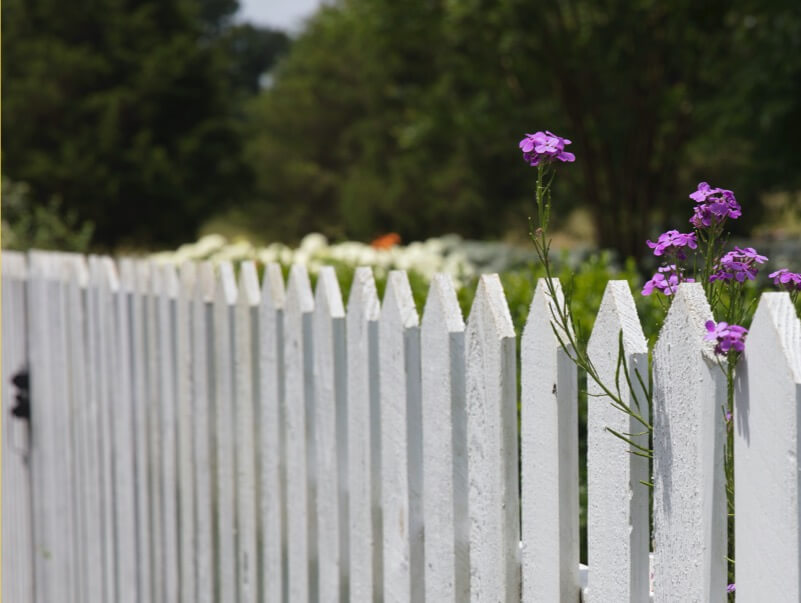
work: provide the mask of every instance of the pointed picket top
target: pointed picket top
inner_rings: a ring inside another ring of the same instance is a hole
[[[315,308],[324,308],[324,314],[334,318],[344,318],[345,312],[339,285],[334,268],[330,266],[325,266],[320,269],[315,292]]]
[[[26,277],[26,258],[24,253],[7,250],[3,250],[0,259],[2,274],[6,277],[20,279]]]
[[[358,315],[363,317],[362,320],[378,320],[380,313],[380,306],[373,274],[372,269],[368,267],[359,267],[355,270],[353,281],[351,286],[347,309],[349,317]]]
[[[67,268],[69,282],[73,283],[82,288],[87,286],[89,279],[89,271],[85,255],[79,255]],[[133,282],[135,282],[135,273],[134,271],[131,277]]]
[[[738,601],[801,601],[801,577],[798,572],[801,555],[801,487],[799,483],[798,460],[801,450],[798,409],[801,405],[801,324],[787,292],[763,293],[746,340],[744,360],[738,367],[734,423],[735,465],[735,535],[737,567],[736,581]]]
[[[427,329],[451,333],[464,331],[465,325],[451,276],[443,273],[436,273],[432,279],[423,313],[422,326],[424,333]]]
[[[107,256],[102,256],[100,259],[100,266],[104,280],[111,291],[116,292],[119,288],[119,280],[117,272],[117,268],[113,260]]]
[[[588,344],[589,353],[595,355],[605,351],[616,359],[618,350],[619,335],[622,330],[624,351],[629,354],[647,353],[647,345],[628,282],[624,280],[608,281]]]
[[[563,308],[564,298],[560,282],[553,278],[550,283],[556,296],[553,301],[547,280],[540,278],[537,283],[521,341],[521,405],[520,409],[522,549],[522,578],[523,600],[532,603],[573,600],[579,598],[579,532],[578,419],[576,367],[564,351],[556,332],[564,344],[569,340],[566,331],[555,324],[558,306]]]
[[[634,602],[647,600],[649,593],[649,488],[641,483],[650,481],[647,459],[630,453],[631,447],[614,436],[608,429],[624,435],[644,432],[646,427],[613,405],[598,384],[588,377],[589,400],[587,413],[588,449],[588,555],[592,570],[589,575],[588,601],[602,603],[606,601]],[[647,400],[634,372],[638,370],[644,383],[648,383],[648,350],[628,283],[624,280],[610,281],[607,285],[588,345],[588,354],[602,383],[614,392],[617,374],[619,385],[619,394],[624,403],[638,411],[645,420],[649,420]],[[621,352],[640,408],[635,403],[622,367],[618,370],[618,359]],[[630,436],[644,448],[648,448],[648,436]]]
[[[239,303],[246,306],[258,306],[260,302],[260,290],[256,268],[254,262],[249,261],[243,261],[240,265],[238,297]]]
[[[493,328],[494,336],[499,339],[515,336],[514,329],[510,313],[500,280],[497,274],[485,274],[480,277],[474,301],[468,319],[468,330],[480,327],[479,321]]]
[[[424,523],[426,527],[425,548],[425,599],[431,601],[469,601],[469,541],[467,439],[465,389],[464,322],[450,275],[438,273],[432,279],[423,315],[421,336],[423,455],[424,461],[423,492],[435,492],[436,496],[423,496]]]
[[[713,318],[701,283],[688,283],[679,285],[655,347],[653,368],[654,376],[653,464],[654,482],[654,603],[682,600],[724,601],[726,596],[726,504],[723,466],[724,430],[722,411],[726,397],[725,378],[713,354],[714,344],[704,340],[706,321]]]
[[[397,320],[398,324],[404,328],[419,326],[419,319],[406,272],[401,270],[394,270],[389,272],[384,298],[382,303],[380,317],[382,323],[392,320]]]
[[[279,264],[272,262],[266,264],[263,278],[261,296],[263,305],[265,309],[279,310],[285,308],[285,301],[286,293],[283,275]]]
[[[546,324],[545,332],[551,331],[550,337],[558,344],[554,330],[555,329],[564,342],[567,342],[567,334],[563,328],[554,322],[554,316],[558,307],[564,307],[564,294],[560,281],[555,278],[551,280],[556,296],[556,305],[551,297],[545,278],[540,278],[537,282],[527,318],[523,331],[522,339],[526,340],[531,338],[530,330],[535,329],[540,329]]]
[[[216,278],[216,282],[214,300],[216,303],[224,305],[235,305],[237,297],[237,287],[232,264],[228,261],[219,262]]]
[[[519,542],[518,468],[515,333],[498,274],[481,275],[465,333],[466,365],[467,370],[466,387],[469,481],[470,536],[470,583],[471,599],[475,601],[517,601],[520,595]]]
[[[151,262],[147,260],[134,260],[134,270],[135,288],[137,293],[142,296],[149,295],[152,291],[152,287],[153,271]],[[87,275],[89,270],[91,270],[89,262],[87,265]]]
[[[188,301],[193,298],[193,293],[196,287],[196,282],[198,278],[198,266],[193,262],[185,262],[178,268],[178,277],[179,289],[178,296],[183,300]]]
[[[306,267],[300,264],[293,264],[290,269],[286,290],[285,303],[285,307],[288,314],[296,313],[303,314],[312,312],[314,308],[314,300],[308,274]]]
[[[192,291],[192,300],[199,303],[209,302],[213,301],[215,293],[215,275],[213,263],[206,261],[195,263],[195,268],[194,283]]]
[[[136,267],[133,259],[126,257],[120,259],[118,263],[119,271],[119,277],[121,290],[125,293],[131,293],[135,291],[136,287]],[[70,263],[70,267],[75,266],[77,259]]]
[[[701,283],[684,283],[679,286],[659,334],[654,350],[655,354],[663,354],[680,343],[683,347],[693,351],[697,350],[706,359],[716,363],[714,352],[714,343],[704,341],[704,336],[707,332],[705,326],[706,321],[714,319]]]
[[[355,271],[347,306],[346,329],[347,361],[347,409],[349,506],[349,560],[351,601],[383,600],[382,535],[380,488],[380,416],[378,350],[378,323],[380,307],[372,271],[369,267],[359,267]]]

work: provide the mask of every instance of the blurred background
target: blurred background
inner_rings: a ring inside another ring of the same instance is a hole
[[[555,188],[558,246],[612,249],[621,257],[641,257],[648,251],[643,241],[667,228],[688,229],[689,195],[700,179],[734,191],[744,210],[734,235],[762,240],[798,240],[801,226],[801,4],[796,0],[723,1],[563,0],[553,2],[453,0],[74,0],[3,0],[2,73],[3,247],[45,247],[112,252],[169,250],[209,233],[244,237],[258,246],[278,241],[295,246],[309,231],[322,233],[331,241],[370,241],[391,232],[407,242],[453,232],[470,239],[524,243],[533,203],[534,171],[523,162],[517,144],[524,133],[547,128],[572,140],[577,162],[559,167]]]

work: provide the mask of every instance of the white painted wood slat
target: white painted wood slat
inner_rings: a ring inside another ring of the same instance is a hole
[[[381,454],[383,535],[384,600],[389,601],[418,601],[423,599],[424,581],[423,570],[422,481],[422,414],[420,392],[420,345],[419,322],[406,273],[401,271],[390,271],[379,323],[379,364],[381,376],[380,400],[381,404]]]
[[[672,601],[694,601],[721,602],[726,599],[726,508],[723,463],[724,424],[722,410],[726,394],[725,378],[713,355],[713,344],[704,341],[705,323],[712,315],[700,283],[679,285],[654,350],[654,430],[653,434],[654,460],[654,601],[658,603]]]
[[[588,441],[588,559],[590,568],[587,600],[591,603],[613,601],[636,603],[649,600],[649,487],[642,482],[650,482],[648,458],[632,453],[632,447],[607,431],[611,428],[620,434],[643,434],[626,436],[646,450],[650,448],[647,427],[612,404],[611,400],[597,383],[588,377],[587,437]],[[608,282],[588,346],[588,354],[604,386],[620,396],[623,403],[649,422],[649,410],[646,394],[637,378],[638,371],[644,385],[649,382],[647,348],[628,283],[622,280]]]
[[[134,292],[131,305],[133,380],[133,403],[134,413],[133,424],[135,436],[136,498],[138,577],[138,595],[143,603],[155,602],[154,559],[152,548],[154,537],[152,533],[153,517],[151,510],[155,494],[152,488],[151,419],[152,410],[150,376],[150,338],[152,317],[151,306],[151,264],[142,260],[133,262],[134,280]]]
[[[192,416],[195,506],[194,512],[196,533],[194,558],[197,580],[196,594],[198,603],[210,603],[218,597],[218,583],[215,579],[214,550],[214,491],[213,460],[215,456],[214,439],[212,433],[214,410],[214,398],[216,394],[214,360],[215,356],[213,302],[215,283],[213,266],[205,261],[198,266],[192,304],[192,363],[193,397],[191,411]]]
[[[29,422],[15,417],[10,413],[16,404],[15,396],[18,390],[11,383],[12,376],[25,368],[28,362],[26,292],[28,278],[26,259],[22,253],[3,250],[2,255],[2,341],[2,450],[3,467],[2,472],[2,546],[4,551],[14,551],[2,556],[2,600],[32,602],[34,597],[33,562],[33,533],[31,507],[30,442]]]
[[[470,531],[470,601],[518,601],[520,596],[520,569],[519,564],[520,520],[518,498],[518,464],[515,335],[500,280],[497,275],[483,275],[480,279],[466,328],[466,382]]]
[[[464,323],[450,276],[437,273],[431,283],[423,315],[421,335],[421,374],[423,453],[423,507],[425,531],[425,599],[429,601],[469,601],[469,526],[468,505],[467,422],[465,403],[465,364]]]
[[[292,265],[287,286],[286,309],[284,316],[284,331],[286,448],[287,478],[288,560],[289,600],[301,602],[316,600],[318,585],[316,543],[315,487],[313,425],[313,352],[311,348],[311,322],[314,303],[306,269],[300,265]]]
[[[179,283],[176,300],[175,324],[176,392],[176,430],[178,505],[177,509],[179,520],[178,530],[179,538],[179,547],[181,602],[186,603],[194,603],[198,600],[196,588],[195,557],[196,549],[194,507],[195,497],[193,467],[193,425],[192,421],[193,373],[192,337],[193,299],[196,275],[196,266],[192,263],[184,263],[179,270]]]
[[[801,479],[798,462],[801,451],[799,412],[801,408],[801,325],[788,293],[763,293],[746,341],[744,361],[737,369],[741,376],[737,382],[734,423],[735,457],[735,502],[736,594],[738,602],[774,601],[778,603],[801,600],[801,509]]]
[[[235,344],[234,353],[236,388],[235,417],[236,424],[235,451],[237,502],[237,553],[239,601],[246,603],[256,603],[258,594],[257,576],[258,572],[257,557],[256,497],[255,454],[255,404],[258,393],[254,384],[257,356],[254,352],[254,344],[258,346],[258,311],[260,300],[258,277],[254,263],[247,261],[240,264],[239,285],[235,321]]]
[[[180,571],[178,525],[177,433],[176,424],[177,406],[176,389],[177,357],[176,353],[178,276],[173,265],[163,265],[155,267],[154,284],[154,293],[157,297],[157,332],[159,389],[158,408],[160,424],[161,496],[161,546],[163,550],[165,602],[180,601]]]
[[[215,408],[213,423],[216,445],[216,484],[215,491],[217,510],[216,516],[217,532],[215,555],[219,582],[219,601],[237,601],[236,508],[236,495],[234,434],[235,416],[235,388],[233,359],[234,345],[234,318],[237,293],[233,269],[229,261],[219,264],[214,302]]]
[[[578,409],[576,367],[562,348],[554,329],[566,342],[566,333],[554,325],[555,306],[565,304],[559,280],[551,280],[557,299],[552,301],[545,279],[539,279],[521,341],[521,376],[522,398],[521,404],[522,522],[522,567],[523,601],[534,603],[576,600],[579,595],[579,574]]]
[[[283,278],[279,264],[271,263],[265,267],[259,312],[259,402],[256,419],[259,456],[258,464],[260,512],[260,592],[262,600],[268,602],[286,601],[288,597],[287,564],[286,488],[284,382],[284,341],[283,337],[285,292]]]
[[[325,602],[348,601],[347,584],[347,525],[346,368],[345,314],[335,270],[325,266],[319,273],[316,289],[313,325],[314,347],[315,418],[317,453],[315,461],[318,473],[317,494],[317,510],[320,587],[319,600]]]
[[[349,504],[350,588],[351,601],[380,601],[383,596],[382,546],[380,496],[380,420],[378,354],[378,332],[379,304],[372,272],[369,268],[359,267],[355,272],[348,301],[346,321],[348,378],[347,382],[348,404],[347,408]]]

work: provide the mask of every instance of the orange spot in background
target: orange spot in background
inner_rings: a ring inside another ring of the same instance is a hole
[[[401,242],[401,238],[399,234],[393,232],[379,236],[370,243],[371,247],[378,249],[388,249],[400,243]]]

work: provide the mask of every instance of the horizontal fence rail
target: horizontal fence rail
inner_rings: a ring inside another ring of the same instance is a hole
[[[635,435],[643,429],[590,381],[587,418],[588,570],[579,571],[579,376],[552,323],[554,302],[545,281],[538,282],[517,357],[517,341],[499,277],[482,275],[471,310],[465,321],[450,277],[435,275],[422,314],[418,315],[405,272],[391,272],[381,301],[370,268],[357,269],[345,305],[333,268],[322,269],[313,288],[305,268],[295,264],[285,281],[279,265],[185,264],[178,267],[142,260],[32,251],[27,254],[2,252],[2,596],[16,603],[390,601],[619,602],[726,601],[726,504],[723,458],[725,378],[702,334],[711,312],[700,284],[680,285],[652,354],[654,409],[639,407],[639,416],[653,424],[653,465],[608,431]],[[799,416],[801,405],[801,324],[787,293],[766,293],[760,301],[735,382],[736,568],[738,601],[801,601],[801,542]],[[644,378],[620,389],[624,404],[645,400],[649,355],[628,283],[609,281],[587,349],[597,373],[612,386],[624,371]],[[630,436],[645,448],[647,436]]]

